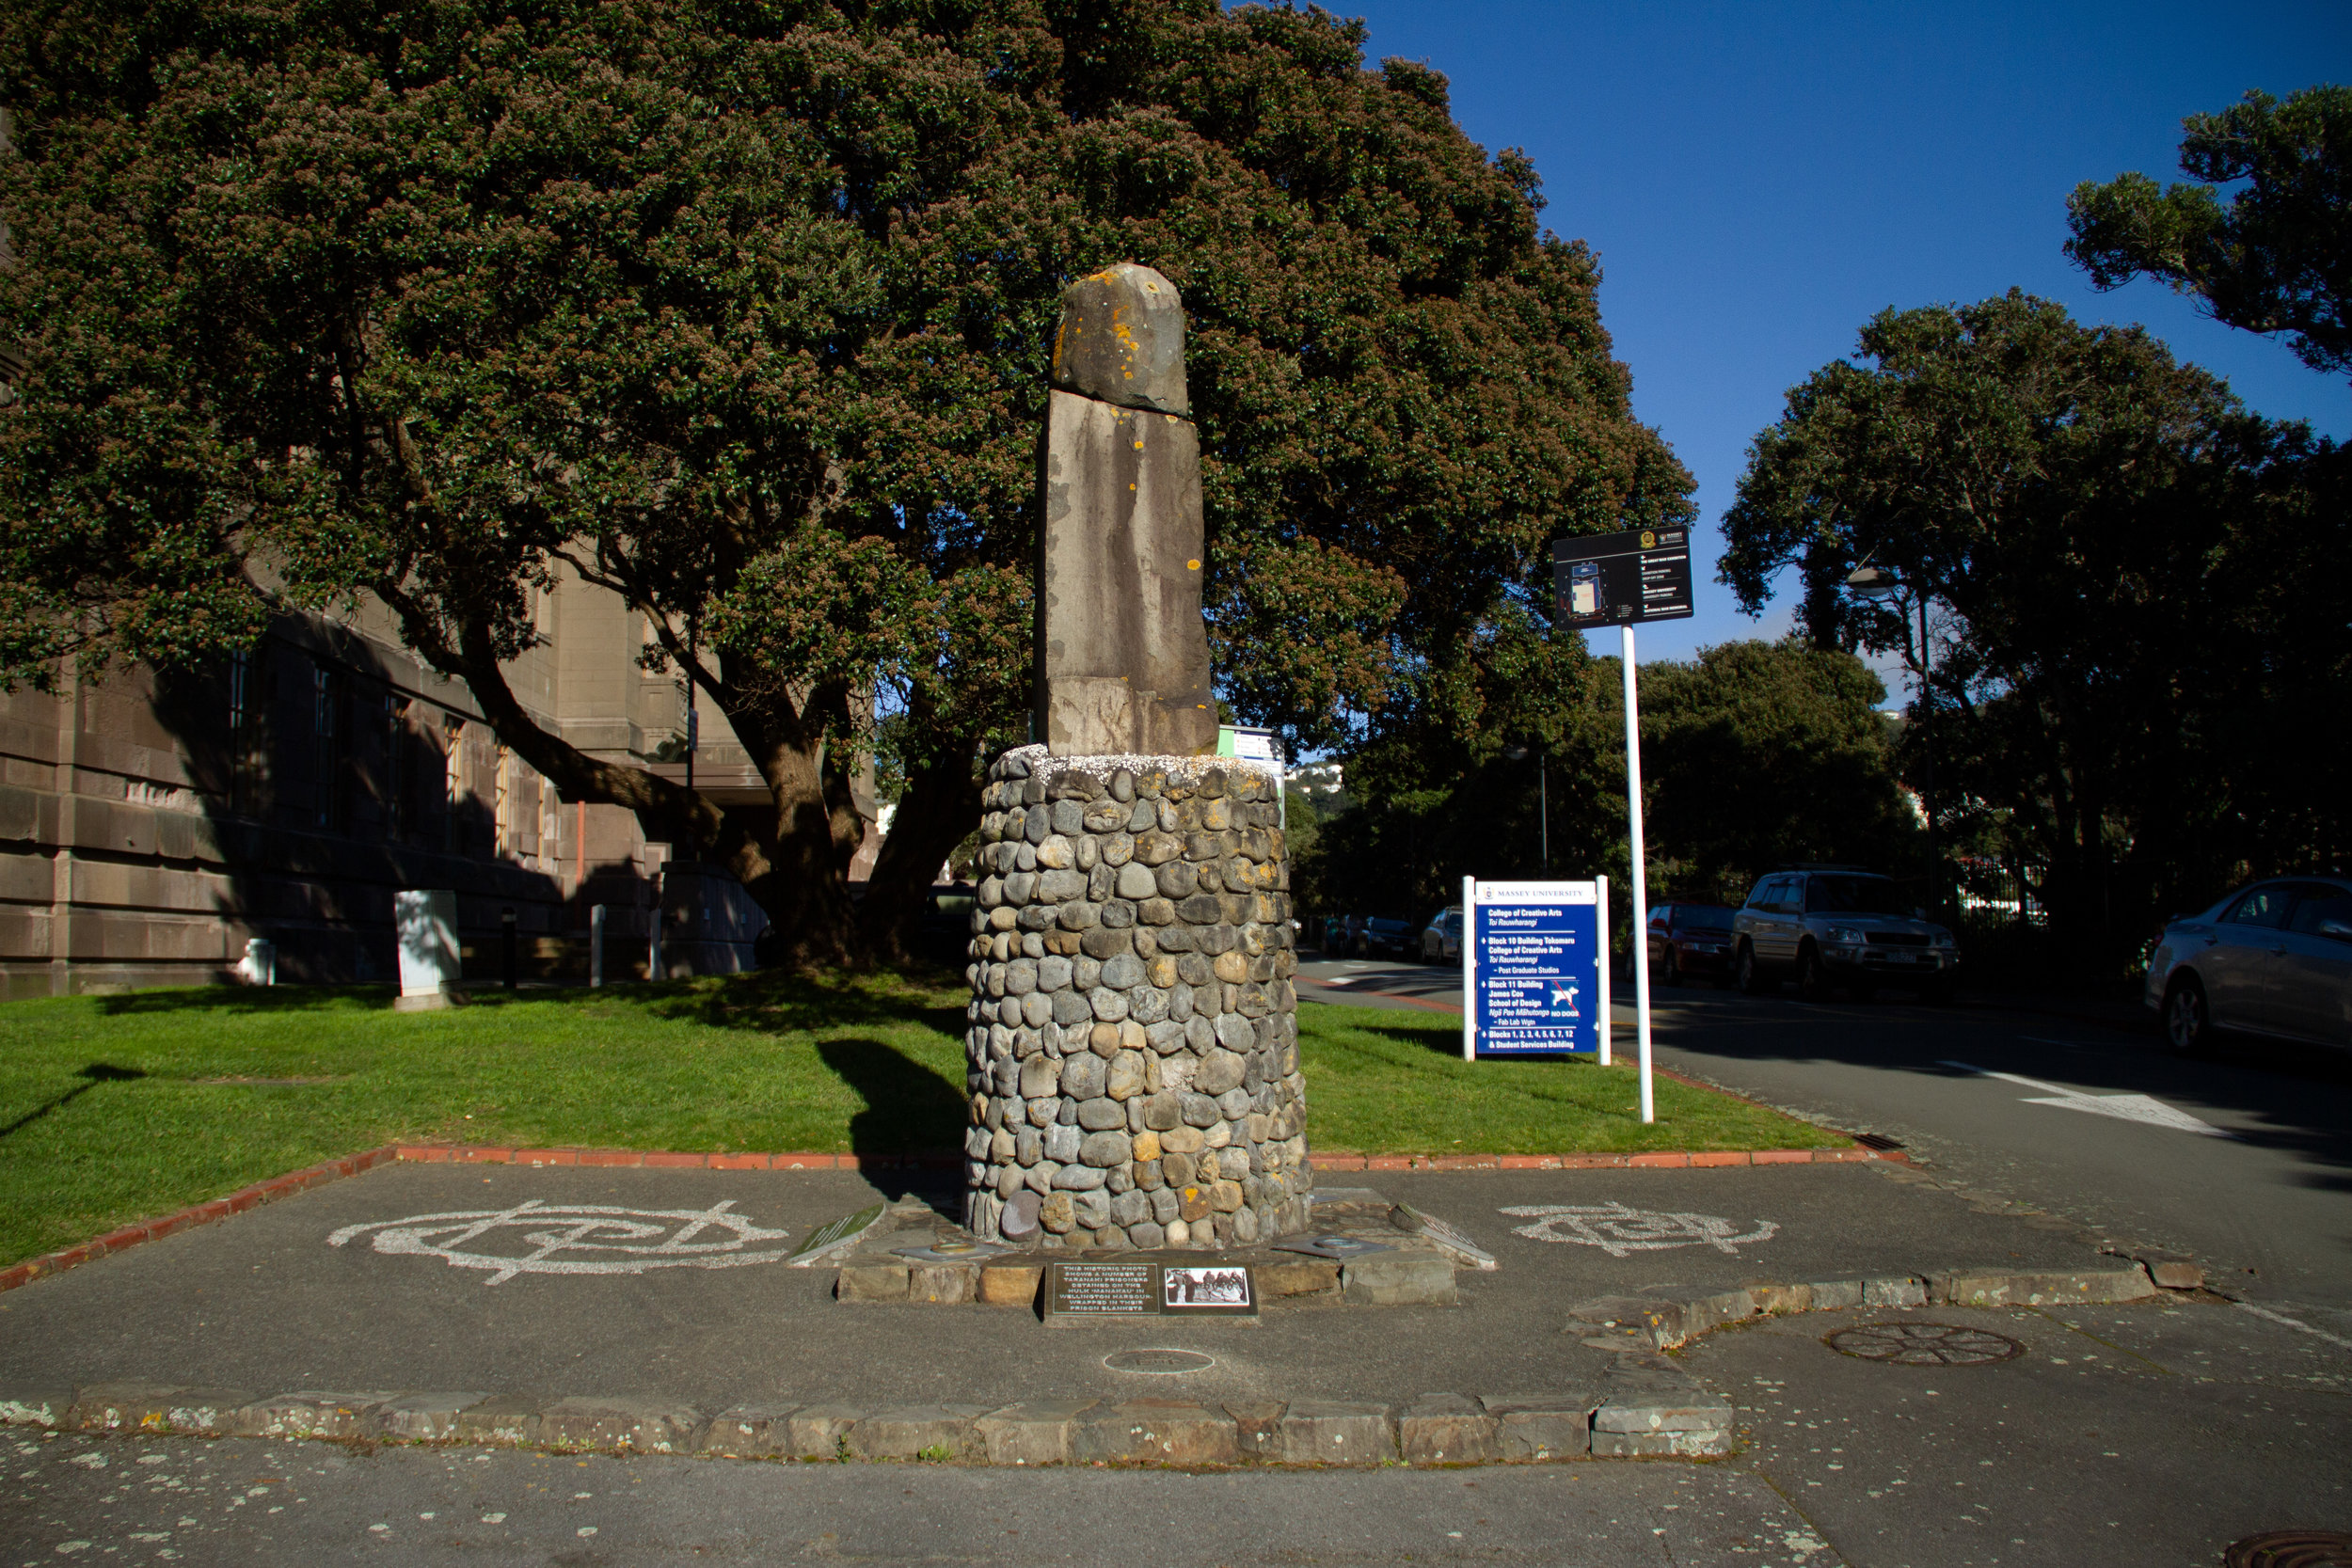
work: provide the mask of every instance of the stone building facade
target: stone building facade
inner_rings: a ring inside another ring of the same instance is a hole
[[[524,975],[584,974],[591,907],[607,905],[607,976],[644,975],[659,907],[665,974],[746,969],[764,915],[723,870],[677,863],[622,809],[568,800],[500,743],[462,684],[437,676],[399,644],[389,614],[373,606],[347,621],[284,619],[256,650],[192,671],[118,670],[98,683],[61,670],[56,693],[0,692],[0,993],[10,997],[231,979],[251,937],[274,941],[280,983],[394,980],[393,893],[404,888],[455,888],[469,975],[493,977],[502,969],[504,913],[514,911]],[[507,670],[516,692],[542,723],[590,753],[684,777],[685,709],[676,680],[638,666],[646,623],[612,593],[565,576],[533,606],[542,641]],[[767,797],[764,786],[720,714],[700,712],[694,784],[717,799]]]

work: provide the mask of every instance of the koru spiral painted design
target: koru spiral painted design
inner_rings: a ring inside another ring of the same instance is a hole
[[[371,1231],[374,1252],[438,1257],[453,1267],[487,1271],[486,1285],[499,1285],[519,1274],[631,1275],[666,1267],[721,1268],[781,1261],[788,1256],[783,1248],[754,1250],[755,1243],[781,1241],[788,1231],[760,1227],[732,1211],[732,1198],[700,1210],[645,1211],[607,1206],[548,1204],[534,1198],[507,1209],[438,1212],[345,1227],[330,1234],[326,1243],[338,1248]]]
[[[1513,1227],[1515,1234],[1537,1241],[1596,1246],[1619,1259],[1636,1252],[1704,1244],[1735,1256],[1739,1246],[1770,1240],[1779,1228],[1775,1221],[1760,1220],[1743,1233],[1738,1221],[1699,1213],[1638,1211],[1617,1202],[1600,1205],[1580,1206],[1543,1205],[1508,1207],[1499,1211],[1507,1215],[1535,1218],[1535,1223]]]

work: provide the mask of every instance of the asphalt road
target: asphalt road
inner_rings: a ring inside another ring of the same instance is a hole
[[[1798,1003],[1790,993],[1753,999],[1727,990],[1659,988],[1652,1016],[1657,1063],[1832,1126],[1895,1138],[1931,1171],[1976,1195],[2060,1215],[2118,1243],[2165,1247],[2198,1258],[2219,1287],[2260,1302],[2352,1310],[2352,1059],[2244,1041],[2228,1042],[2207,1059],[2171,1055],[2150,1022],[2126,1017],[2111,1024],[1983,1006],[1924,1007],[1902,1001]],[[1439,967],[1341,961],[1305,965],[1301,996],[1459,1013],[1459,972]],[[1617,1049],[1631,1051],[1631,1008],[1615,1007]]]

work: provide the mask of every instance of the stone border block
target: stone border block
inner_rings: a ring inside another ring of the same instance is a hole
[[[1501,1419],[1486,1412],[1478,1402],[1454,1394],[1426,1394],[1400,1412],[1397,1421],[1399,1456],[1407,1464],[1471,1465],[1497,1462],[1503,1458]]]
[[[498,1446],[529,1446],[539,1441],[540,1418],[536,1402],[517,1396],[493,1396],[464,1407],[450,1420],[449,1439]]]
[[[1073,1447],[1079,1462],[1156,1463],[1178,1465],[1235,1463],[1241,1458],[1233,1419],[1220,1412],[1188,1402],[1138,1399],[1097,1410],[1078,1425]]]
[[[905,1262],[858,1262],[842,1264],[836,1271],[835,1298],[845,1302],[903,1302],[909,1299],[911,1269]]]
[[[250,1402],[227,1413],[223,1429],[227,1435],[253,1437],[345,1439],[368,1435],[374,1408],[395,1396],[394,1390],[346,1393],[297,1391]]]
[[[453,1440],[458,1435],[458,1418],[463,1412],[491,1397],[485,1391],[407,1393],[382,1401],[368,1410],[364,1425],[366,1434],[417,1442],[439,1442]]]
[[[219,1435],[229,1414],[252,1401],[250,1392],[124,1382],[90,1386],[80,1389],[64,1424],[87,1431],[127,1431]]]
[[[855,1407],[840,1404],[821,1404],[803,1407],[789,1414],[785,1419],[785,1451],[798,1459],[833,1459],[844,1456],[849,1430],[865,1413]]]
[[[1506,1461],[1543,1461],[1574,1457],[1589,1452],[1591,1441],[1591,1413],[1597,1401],[1588,1396],[1574,1394],[1488,1396],[1480,1401],[1484,1412],[1498,1422],[1501,1457]]]
[[[0,1426],[33,1426],[53,1430],[66,1423],[74,1402],[74,1393],[71,1387],[40,1388],[20,1386],[7,1391],[0,1391]]]
[[[718,1457],[745,1458],[792,1457],[787,1433],[787,1418],[800,1407],[789,1405],[757,1406],[739,1404],[720,1413],[705,1427],[694,1447],[697,1453]]]
[[[1288,1407],[1282,1401],[1229,1402],[1223,1407],[1235,1422],[1237,1447],[1246,1458],[1267,1460],[1279,1459],[1281,1448],[1281,1420]]]
[[[1342,1296],[1348,1304],[1359,1306],[1458,1306],[1454,1266],[1449,1259],[1438,1255],[1398,1253],[1362,1256],[1345,1263],[1341,1270]]]
[[[623,1399],[569,1398],[553,1402],[541,1413],[537,1442],[554,1448],[662,1454],[692,1452],[705,1418],[698,1409],[653,1401]]]
[[[986,1463],[994,1465],[1068,1465],[1076,1462],[1078,1445],[1075,1433],[1088,1413],[1097,1408],[1097,1402],[1086,1400],[1043,1400],[1018,1402],[982,1415],[972,1423]]]
[[[1386,1407],[1380,1404],[1325,1401],[1291,1401],[1279,1423],[1279,1456],[1283,1463],[1295,1465],[1362,1465],[1397,1457],[1396,1437]]]
[[[1932,1297],[1936,1302],[1973,1307],[2119,1304],[2146,1299],[2158,1293],[2156,1286],[2138,1264],[2123,1269],[2035,1272],[1954,1271],[1932,1276]]]
[[[1927,1305],[1929,1297],[1925,1281],[1915,1275],[1869,1277],[1861,1281],[1863,1306],[1869,1307],[1908,1307]]]
[[[845,1435],[850,1455],[866,1460],[970,1460],[985,1457],[986,1445],[975,1424],[987,1411],[987,1406],[960,1404],[917,1404],[887,1407],[851,1422]]]

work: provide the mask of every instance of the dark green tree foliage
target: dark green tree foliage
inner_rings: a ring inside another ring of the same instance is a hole
[[[1656,897],[1738,902],[1759,873],[1792,862],[1852,863],[1906,876],[1917,865],[1915,817],[1899,790],[1887,721],[1877,710],[1887,695],[1878,676],[1851,652],[1791,640],[1738,641],[1704,649],[1693,662],[1661,662],[1641,667],[1646,843]]]
[[[2118,963],[2137,947],[2153,918],[2217,895],[2231,875],[2307,865],[2343,854],[2346,824],[2342,714],[2352,700],[2341,578],[2321,563],[2352,553],[2352,524],[2342,508],[2344,455],[2299,426],[2271,424],[2245,412],[2221,381],[2173,357],[2141,328],[2083,328],[2058,306],[2015,293],[1971,306],[1882,313],[1863,330],[1857,361],[1829,364],[1789,393],[1786,417],[1757,436],[1726,527],[1722,576],[1752,613],[1769,598],[1775,573],[1795,564],[1805,586],[1800,624],[1821,645],[1898,653],[1917,669],[1909,602],[1860,603],[1838,593],[1846,574],[1863,561],[1886,568],[1932,604],[1935,649],[1927,701],[1938,796],[1960,833],[1994,826],[2030,870],[2059,941],[2078,962]],[[1904,776],[1920,777],[1922,723],[1906,727]]]
[[[2326,85],[2292,94],[2283,102],[2256,91],[2217,115],[2193,115],[2185,119],[2180,167],[2200,183],[2162,186],[2143,173],[2127,173],[2106,184],[2085,182],[2070,196],[2068,256],[2090,272],[2095,286],[2106,291],[2145,275],[2198,298],[2216,320],[2254,332],[2285,335],[2303,362],[2320,372],[2352,372],[2352,88]],[[2224,206],[2217,186],[2243,182]]]
[[[261,0],[228,10],[174,1],[48,0],[0,20],[0,99],[18,110],[19,158],[0,162],[0,205],[24,263],[0,280],[0,336],[25,339],[24,402],[0,427],[0,677],[39,680],[58,654],[182,661],[250,638],[270,602],[382,598],[426,658],[466,679],[507,742],[572,799],[610,800],[734,865],[803,958],[848,952],[849,755],[877,682],[907,711],[904,800],[865,909],[882,946],[976,816],[975,752],[1024,734],[1036,438],[1059,288],[1122,257],[1156,265],[1184,290],[1210,543],[1208,602],[1220,686],[1239,713],[1311,744],[1338,739],[1358,716],[1429,709],[1429,734],[1468,734],[1497,610],[1540,593],[1550,537],[1684,516],[1689,478],[1627,408],[1628,378],[1600,326],[1590,252],[1537,231],[1534,173],[1513,153],[1490,161],[1449,119],[1442,77],[1416,65],[1362,70],[1360,27],[1316,10],[1221,8],[1212,0],[903,0],[891,4],[622,0],[427,8]],[[500,669],[532,636],[525,591],[561,556],[654,616],[662,645],[727,716],[771,786],[769,808],[723,811],[648,774],[587,759],[533,722]]]

